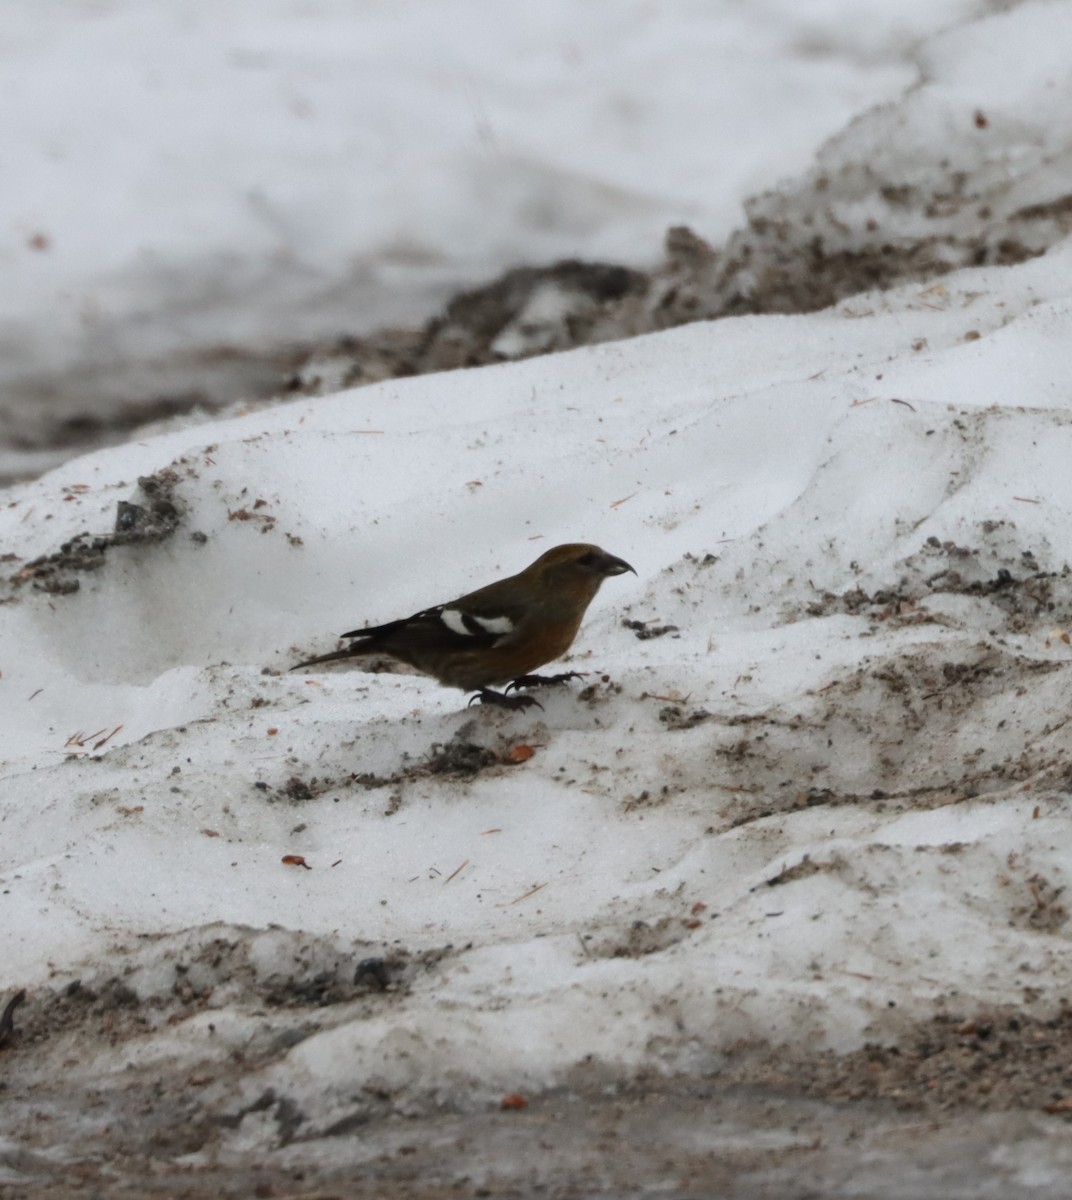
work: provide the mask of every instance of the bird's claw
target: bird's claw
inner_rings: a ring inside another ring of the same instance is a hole
[[[574,679],[585,679],[585,674],[575,671],[571,671],[548,676],[536,675],[523,675],[514,680],[506,686],[505,691],[507,694],[512,690],[544,686],[560,686]]]
[[[534,697],[526,695],[509,695],[486,688],[478,690],[474,696],[469,700],[467,707],[477,703],[513,710],[518,710],[534,706],[542,710],[542,706]]]

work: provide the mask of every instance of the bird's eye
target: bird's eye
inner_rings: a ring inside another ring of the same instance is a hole
[[[587,552],[577,559],[577,564],[586,567],[591,567],[596,565],[598,561],[598,556],[592,552]]]

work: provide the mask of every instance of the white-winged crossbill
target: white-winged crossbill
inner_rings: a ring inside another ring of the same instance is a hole
[[[293,668],[382,654],[401,661],[451,687],[477,694],[472,698],[483,703],[517,708],[537,703],[532,696],[504,694],[491,689],[508,683],[507,691],[577,678],[576,672],[544,677],[531,674],[535,669],[562,656],[573,643],[586,610],[606,578],[635,570],[628,563],[591,544],[567,544],[553,547],[520,573],[476,590],[446,604],[437,605],[400,620],[345,633],[342,637],[354,640],[344,649],[303,661]]]

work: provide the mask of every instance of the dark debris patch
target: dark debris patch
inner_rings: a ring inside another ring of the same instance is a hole
[[[74,979],[60,988],[39,988],[25,1008],[25,1017],[9,1040],[14,1054],[44,1043],[62,1033],[78,1030],[94,1033],[105,1031],[115,1039],[142,1036],[147,1030],[180,1023],[196,1013],[235,1003],[234,991],[245,999],[241,1002],[298,1013],[348,1003],[374,993],[405,994],[416,976],[433,970],[456,951],[450,943],[414,952],[399,944],[376,946],[370,943],[354,945],[363,956],[357,960],[333,947],[326,951],[312,942],[295,956],[293,969],[263,974],[251,942],[244,938],[220,937],[211,938],[191,954],[174,958],[174,982],[140,996],[129,980],[118,976],[90,980]],[[299,1025],[281,1034],[292,1046],[315,1030],[308,1012]],[[26,994],[21,993],[7,1005],[12,1014]]]
[[[920,1024],[893,1045],[869,1044],[842,1057],[832,1053],[799,1053],[784,1047],[738,1048],[739,1062],[730,1061],[719,1077],[720,1086],[744,1085],[787,1089],[794,1094],[836,1102],[891,1101],[901,1109],[943,1113],[968,1108],[992,1111],[1022,1109],[1046,1112],[1072,1120],[1072,1008],[1063,1000],[1056,1015],[1040,1019],[1012,1007],[974,1014],[941,1013]]]
[[[350,336],[309,350],[307,362],[288,382],[291,391],[316,392],[325,386],[317,372],[317,360],[349,358],[352,363],[335,386],[347,387],[387,379],[489,364],[606,340],[610,335],[594,336],[594,330],[606,322],[623,302],[641,297],[648,287],[649,275],[617,264],[567,259],[545,266],[515,268],[479,287],[455,295],[440,314],[418,328],[382,330],[362,337]],[[551,291],[556,297],[555,316],[549,318],[538,300]]]
[[[130,544],[164,540],[174,534],[181,524],[186,507],[176,494],[180,478],[177,472],[168,467],[151,475],[139,477],[138,482],[141,502],[118,501],[113,544]]]
[[[149,1023],[138,995],[124,980],[113,976],[91,986],[78,979],[73,980],[57,991],[47,989],[36,991],[18,1033],[18,1045],[24,1046],[46,1041],[56,1033],[90,1024],[98,1028],[103,1024],[117,1032],[141,1032]]]
[[[311,776],[307,780],[297,775],[292,775],[281,784],[274,786],[263,780],[254,781],[252,785],[258,791],[265,794],[270,803],[285,801],[298,804],[312,800],[326,792],[335,790],[345,785],[345,780],[341,781],[332,777]],[[350,776],[350,779],[357,779],[357,776]]]
[[[412,760],[400,770],[387,775],[364,773],[352,775],[352,781],[367,789],[392,787],[431,776],[442,776],[467,781],[486,771],[496,769],[513,770],[526,759],[511,756],[510,747],[504,744],[498,748],[482,745],[471,738],[475,723],[469,721],[446,743],[433,743],[423,758]]]
[[[353,982],[355,986],[366,986],[369,990],[386,991],[391,981],[391,965],[386,958],[378,957],[370,957],[361,960],[356,966]]]
[[[633,631],[638,640],[648,640],[680,632],[679,627],[672,624],[656,624],[650,621],[625,619],[621,622],[623,627]]]
[[[16,585],[30,584],[34,589],[52,595],[68,595],[77,592],[81,585],[79,574],[103,568],[109,551],[115,547],[157,543],[171,537],[181,527],[185,513],[185,505],[176,493],[181,477],[169,467],[150,475],[140,477],[134,500],[119,500],[113,533],[101,535],[82,532],[61,545],[59,550],[30,561],[11,578]]]
[[[942,618],[917,607],[934,595],[951,594],[986,598],[1005,613],[1011,628],[1018,631],[1043,615],[1055,621],[1072,620],[1072,569],[1065,563],[1060,570],[1044,570],[1031,549],[1024,549],[1003,562],[989,549],[963,545],[931,536],[901,564],[903,569],[897,581],[869,592],[860,585],[840,593],[824,590],[803,606],[807,616],[822,617],[838,614],[864,615],[873,621],[896,625],[941,622]],[[1008,535],[1016,528],[1012,522],[983,521],[979,528],[983,540],[1001,531]]]
[[[692,728],[698,725],[714,719],[714,715],[704,708],[700,707],[689,710],[679,705],[666,705],[659,711],[658,720],[669,730],[678,731]]]
[[[805,855],[799,862],[784,868],[776,875],[765,880],[762,886],[771,887],[777,887],[822,873],[837,873],[844,868],[845,862],[840,856],[834,855],[829,862],[822,862],[811,859],[810,855]]]
[[[652,922],[635,919],[624,933],[616,933],[603,938],[590,938],[584,942],[585,954],[592,957],[637,959],[660,953],[687,937],[689,931],[678,917],[665,916]]]
[[[316,783],[315,778],[310,785],[297,776],[291,776],[279,790],[281,794],[289,800],[297,802],[311,800],[317,793],[312,789]]]
[[[471,741],[457,737],[444,744],[433,744],[431,752],[423,765],[423,773],[431,775],[446,775],[463,778],[472,778],[486,769],[500,762],[500,757],[495,751]]]
[[[1060,899],[1065,890],[1063,886],[1056,886],[1046,877],[1037,872],[1025,881],[1029,896],[1028,902],[1013,907],[1010,914],[1010,924],[1034,929],[1041,932],[1054,933],[1066,924],[1069,915],[1065,905]]]
[[[352,991],[337,971],[333,969],[326,969],[304,976],[300,975],[274,976],[269,979],[263,993],[264,1003],[270,1007],[297,1006],[326,1007],[351,998]]]

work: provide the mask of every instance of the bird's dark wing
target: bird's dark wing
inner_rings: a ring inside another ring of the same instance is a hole
[[[428,609],[409,617],[375,626],[371,626],[346,632],[338,636],[343,638],[356,639],[371,639],[390,635],[406,628],[435,612],[435,609]]]
[[[358,639],[358,645],[366,649],[381,648],[390,653],[402,643],[409,647],[421,646],[438,650],[491,648],[515,629],[518,618],[499,611],[491,611],[491,606],[470,606],[455,602],[423,610],[407,618],[342,634],[344,638]]]

